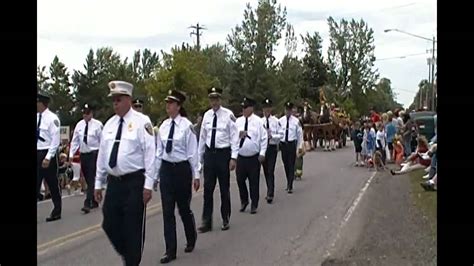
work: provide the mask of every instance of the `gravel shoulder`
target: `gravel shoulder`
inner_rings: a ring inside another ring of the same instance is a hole
[[[325,266],[332,265],[436,265],[437,257],[436,222],[436,192],[425,192],[420,186],[422,172],[416,172],[410,175],[392,176],[387,172],[378,172],[353,215],[344,228],[340,231],[340,236],[330,256],[321,264]]]

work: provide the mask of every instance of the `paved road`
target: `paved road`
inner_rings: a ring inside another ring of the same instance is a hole
[[[232,207],[231,228],[227,231],[220,231],[219,193],[216,188],[214,211],[214,231],[198,235],[197,247],[192,254],[184,254],[185,239],[182,224],[177,213],[178,258],[172,265],[320,265],[338,236],[342,225],[354,208],[354,204],[373,173],[364,168],[356,168],[351,165],[354,159],[353,147],[350,142],[348,147],[330,153],[321,151],[311,152],[305,156],[303,181],[295,181],[293,194],[288,194],[284,191],[286,184],[281,158],[277,160],[275,195],[274,203],[269,206],[264,199],[266,188],[262,172],[260,187],[261,199],[257,215],[239,212],[240,204],[235,176],[231,175],[231,195]],[[81,214],[80,210],[84,196],[74,196],[63,199],[63,219],[52,223],[45,223],[44,220],[51,208],[51,202],[38,203],[38,265],[121,265],[121,260],[117,255],[100,227],[102,212],[98,210],[86,215]],[[147,213],[146,242],[141,265],[159,265],[159,259],[164,252],[163,227],[159,192],[154,194]],[[199,225],[203,202],[202,189],[193,195],[192,207]]]

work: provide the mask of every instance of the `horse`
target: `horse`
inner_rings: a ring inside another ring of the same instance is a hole
[[[313,135],[313,126],[317,121],[318,116],[317,113],[305,106],[302,113],[301,119],[303,127],[303,137],[306,145],[306,143],[308,143],[310,148],[309,149],[309,150],[313,150],[316,146],[315,146]]]

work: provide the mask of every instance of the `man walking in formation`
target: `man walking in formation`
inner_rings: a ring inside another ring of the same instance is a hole
[[[260,168],[261,163],[265,160],[265,156],[267,148],[267,132],[263,126],[262,119],[253,113],[253,109],[255,104],[254,100],[245,96],[241,105],[243,109],[243,115],[236,120],[236,125],[239,132],[239,137],[240,139],[236,170],[237,182],[240,194],[241,206],[240,212],[244,212],[249,202],[249,192],[246,183],[247,178],[249,181],[250,196],[251,202],[251,214],[255,214],[257,212],[259,197],[259,190]]]
[[[97,170],[95,186],[95,199],[99,204],[102,199],[102,190],[107,180],[107,187],[103,207],[103,221],[102,226],[107,236],[115,249],[121,256],[126,265],[139,265],[142,255],[145,233],[145,213],[146,205],[151,198],[153,184],[155,177],[155,140],[151,121],[145,116],[132,109],[132,98],[133,85],[123,81],[109,81],[110,94],[112,98],[115,115],[108,120],[103,129],[97,163]]]
[[[36,134],[37,142],[37,197],[40,198],[40,189],[44,178],[50,190],[54,207],[49,217],[46,218],[46,222],[49,222],[61,219],[62,204],[61,193],[58,180],[58,155],[57,157],[60,141],[60,122],[58,116],[49,110],[48,106],[50,101],[50,96],[43,92],[38,92],[37,101],[37,130]]]
[[[236,118],[230,110],[221,106],[221,99],[222,89],[216,88],[211,88],[208,92],[210,103],[212,108],[205,113],[203,118],[200,135],[199,144],[199,160],[203,166],[204,180],[204,203],[202,219],[202,224],[199,230],[202,233],[212,230],[213,196],[217,180],[219,181],[219,185],[221,197],[221,215],[223,222],[221,230],[229,230],[229,225],[231,212],[230,191],[230,171],[235,170],[238,150],[238,132],[235,123]]]
[[[280,124],[278,120],[272,113],[272,103],[271,99],[266,98],[262,104],[264,117],[262,118],[267,134],[268,143],[264,161],[262,164],[265,177],[266,181],[267,189],[266,199],[268,203],[272,203],[274,196],[274,188],[275,178],[274,174],[276,162],[278,151],[278,146],[281,138],[280,133]]]
[[[294,104],[288,101],[285,105],[286,111],[286,115],[280,118],[279,120],[281,127],[281,134],[283,137],[281,143],[281,152],[286,176],[287,180],[287,186],[286,191],[291,194],[293,191],[293,184],[295,173],[295,164],[297,148],[301,146],[303,142],[302,129],[300,126],[299,120],[294,116],[292,115],[293,111]]]
[[[81,169],[87,184],[87,194],[82,210],[86,214],[90,212],[91,209],[99,207],[94,198],[94,188],[96,172],[96,167],[98,152],[100,145],[101,135],[103,126],[102,122],[93,118],[93,111],[91,107],[88,103],[84,104],[82,109],[83,119],[77,123],[71,142],[71,148],[69,152],[69,160],[71,164],[77,150],[80,150],[80,155]]]

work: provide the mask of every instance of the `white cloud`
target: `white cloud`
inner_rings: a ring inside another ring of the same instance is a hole
[[[211,44],[216,42],[225,43],[227,35],[236,24],[240,24],[247,1],[239,0],[204,0],[200,1],[184,0],[165,1],[149,0],[83,0],[79,1],[67,0],[43,0],[38,3],[38,65],[49,65],[56,54],[71,69],[82,69],[88,50],[106,46],[110,46],[124,57],[131,57],[134,50],[147,48],[158,51],[162,49],[168,51],[172,45],[184,42],[195,43],[195,36],[190,36],[189,26],[198,22],[208,28],[203,32],[202,45]],[[376,55],[378,59],[412,54],[422,53],[431,48],[431,43],[395,32],[383,33],[385,28],[396,28],[420,35],[430,37],[436,34],[436,0],[357,0],[318,1],[296,0],[280,0],[281,5],[287,7],[288,19],[293,25],[297,34],[318,31],[323,38],[323,50],[325,55],[329,44],[327,18],[332,15],[336,20],[343,18],[363,18],[375,32]],[[417,90],[417,86],[420,80],[428,77],[428,68],[425,55],[375,62],[382,77],[390,78],[400,101],[406,105],[410,104]],[[282,41],[276,53],[276,58],[282,58],[285,53]],[[252,0],[251,4],[254,8],[258,1]],[[298,51],[302,48],[299,44]]]

